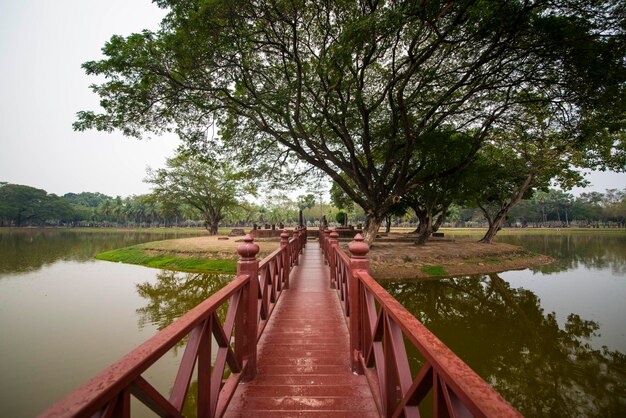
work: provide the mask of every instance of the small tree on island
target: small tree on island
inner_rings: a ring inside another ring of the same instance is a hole
[[[227,162],[211,158],[207,159],[185,153],[179,153],[174,157],[166,160],[166,168],[154,170],[148,169],[148,176],[145,181],[153,185],[153,192],[158,201],[165,202],[174,202],[180,204],[186,204],[198,210],[202,217],[206,228],[211,235],[217,235],[219,224],[229,210],[239,206],[241,199],[247,194],[255,194],[254,185],[244,179],[242,173],[236,172],[232,165]]]

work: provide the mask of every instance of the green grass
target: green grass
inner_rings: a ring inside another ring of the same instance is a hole
[[[429,275],[435,276],[442,275],[446,275],[450,274],[441,266],[427,265],[423,267],[422,266],[421,271]]]
[[[137,246],[133,246],[104,252],[96,255],[96,258],[101,260],[131,264],[141,265],[149,267],[192,272],[205,272],[236,273],[237,260],[222,259],[212,260],[204,258],[190,257],[182,257],[172,254],[152,254],[145,251],[141,248]]]
[[[611,234],[626,235],[626,228],[505,228],[497,233],[497,236],[506,235],[556,235],[579,234]],[[447,235],[458,236],[482,236],[486,232],[486,228],[441,228],[439,232],[443,232]]]

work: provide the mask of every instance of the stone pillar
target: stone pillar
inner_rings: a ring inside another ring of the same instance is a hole
[[[369,261],[367,257],[369,250],[369,245],[365,242],[361,234],[357,234],[352,242],[347,246],[351,254],[350,265],[349,302],[350,306],[349,310],[350,336],[351,368],[353,373],[364,374],[359,359],[359,354],[362,349],[361,342],[363,341],[362,334],[363,333],[360,300],[361,284],[357,274],[358,270],[369,272]]]
[[[250,278],[247,285],[243,289],[242,297],[239,306],[235,321],[235,355],[240,365],[243,360],[247,360],[248,364],[244,374],[242,376],[242,381],[250,381],[256,376],[257,336],[258,310],[257,312],[259,287],[258,274],[258,267],[259,263],[256,257],[259,251],[259,246],[255,243],[250,235],[245,235],[243,243],[238,245],[237,250],[240,258],[237,264],[237,275],[248,274]]]

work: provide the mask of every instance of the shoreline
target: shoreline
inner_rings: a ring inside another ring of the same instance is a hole
[[[504,243],[482,244],[466,238],[434,240],[419,247],[405,240],[376,242],[368,255],[370,262],[370,273],[376,280],[405,280],[486,274],[512,270],[517,270],[551,263],[555,260],[545,255],[531,253],[519,246]],[[96,255],[96,259],[181,271],[235,273],[237,258],[236,246],[242,241],[242,237],[202,236],[150,242],[113,250]],[[255,240],[260,247],[258,257],[259,261],[279,247],[279,241]],[[341,241],[340,245],[348,254],[347,247],[348,241]]]

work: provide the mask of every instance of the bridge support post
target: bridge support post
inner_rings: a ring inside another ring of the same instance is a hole
[[[291,257],[289,245],[289,235],[287,231],[283,230],[280,236],[280,247],[284,249],[282,255],[282,272],[283,276],[282,279],[283,285],[283,289],[289,289],[290,265]]]
[[[247,285],[243,289],[242,297],[236,314],[235,325],[235,357],[240,364],[247,360],[247,365],[242,375],[242,381],[249,381],[255,378],[257,372],[256,367],[257,348],[258,300],[259,289],[258,272],[259,263],[256,257],[259,251],[259,246],[255,243],[250,235],[246,235],[243,243],[238,246],[237,250],[240,257],[237,266],[237,275],[248,274],[250,278]]]
[[[338,245],[338,239],[339,235],[336,230],[331,232],[329,236],[330,238],[330,248],[328,256],[329,261],[330,273],[330,286],[332,289],[336,289],[336,248]]]
[[[349,313],[350,335],[351,368],[354,373],[363,374],[363,371],[359,357],[362,349],[361,345],[363,340],[363,329],[362,325],[363,321],[362,315],[361,298],[362,286],[357,274],[358,270],[369,272],[369,261],[367,257],[369,250],[369,245],[365,242],[361,234],[357,234],[352,242],[347,246],[351,254],[350,265],[349,290]]]

